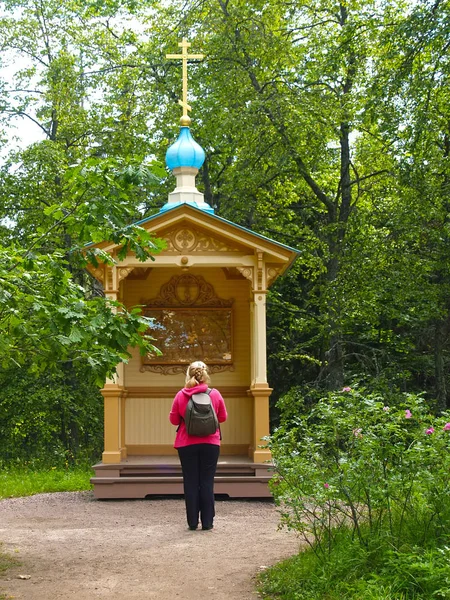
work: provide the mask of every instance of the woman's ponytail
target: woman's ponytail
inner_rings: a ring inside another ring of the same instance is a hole
[[[195,361],[189,365],[186,373],[185,388],[191,388],[203,383],[209,384],[210,380],[206,364],[201,361]]]

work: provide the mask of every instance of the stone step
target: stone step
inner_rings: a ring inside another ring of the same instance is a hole
[[[152,470],[163,470],[181,471],[181,467],[180,463],[168,463],[160,462],[156,464],[153,462],[127,463],[100,463],[93,466],[93,469],[98,470],[102,470],[115,469],[119,468],[124,471],[139,469]],[[227,471],[231,470],[252,472],[256,469],[262,468],[269,469],[273,466],[269,465],[257,463],[240,463],[217,463],[217,471]]]
[[[93,467],[96,477],[102,478],[107,477],[144,477],[148,476],[155,477],[168,477],[177,475],[181,476],[182,472],[180,463],[157,463],[135,463],[105,464],[101,463]],[[271,465],[251,463],[219,463],[216,472],[217,476],[237,476],[241,477],[250,476],[271,476]]]
[[[126,477],[94,477],[90,479],[91,483],[96,484],[125,483],[129,484],[134,483],[161,483],[174,482],[178,483],[183,481],[182,476],[146,476],[134,477],[130,476]],[[215,476],[215,483],[230,482],[255,482],[255,481],[267,483],[272,478],[269,476]]]
[[[109,477],[93,477],[90,482],[94,484],[94,496],[99,499],[115,499],[142,498],[153,495],[183,495],[183,481],[181,476],[165,476],[161,477],[155,476],[125,477]],[[224,495],[235,498],[271,498],[268,482],[272,477],[268,476],[219,476],[215,477],[214,491],[216,495]]]

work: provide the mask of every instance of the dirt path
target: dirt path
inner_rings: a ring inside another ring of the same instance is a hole
[[[0,501],[0,538],[6,550],[18,557],[22,564],[9,571],[0,582],[0,590],[19,600],[92,600],[98,598],[113,600],[171,600],[175,598],[186,600],[251,600],[257,597],[253,581],[254,575],[263,568],[295,553],[299,543],[294,535],[277,529],[279,517],[272,503],[257,501],[217,501],[215,527],[212,531],[189,531],[185,525],[183,499],[163,499],[120,501],[97,501],[90,492],[47,494]],[[19,575],[28,575],[30,579],[20,579]]]

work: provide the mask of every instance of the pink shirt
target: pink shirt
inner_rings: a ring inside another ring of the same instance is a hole
[[[177,448],[195,444],[207,443],[209,444],[220,445],[220,433],[218,429],[214,434],[203,437],[188,435],[183,418],[185,414],[187,405],[191,396],[196,393],[205,392],[208,388],[207,384],[201,384],[191,388],[184,388],[177,393],[174,399],[169,416],[169,420],[173,425],[180,426],[176,434],[174,447]],[[227,417],[227,410],[223,399],[219,391],[213,388],[210,394],[211,402],[217,415],[219,423],[226,421]]]

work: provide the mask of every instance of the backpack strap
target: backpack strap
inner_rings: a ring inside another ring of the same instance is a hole
[[[220,424],[217,418],[219,432],[220,436],[220,440],[222,441],[222,434]],[[207,388],[206,392],[209,396],[210,395],[213,388]],[[213,409],[214,411],[214,406]]]

